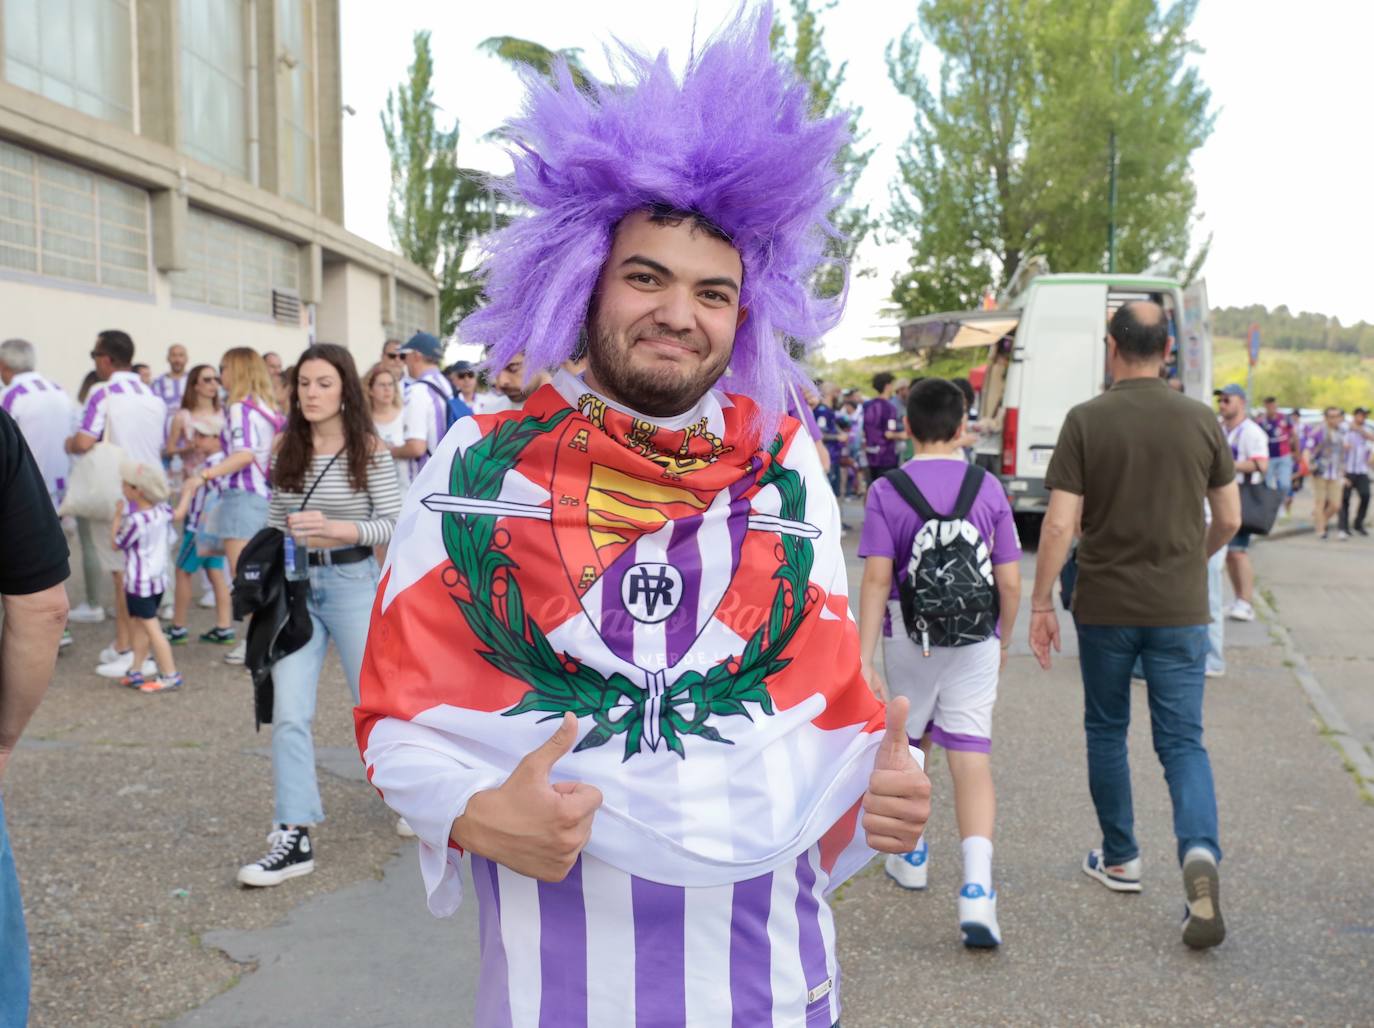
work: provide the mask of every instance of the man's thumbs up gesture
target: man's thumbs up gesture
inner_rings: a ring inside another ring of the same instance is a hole
[[[863,825],[868,845],[875,850],[886,853],[905,853],[914,849],[929,817],[931,789],[929,779],[910,752],[906,726],[910,701],[903,696],[888,701],[886,712],[886,732],[876,756],[867,791],[863,799]]]
[[[566,876],[589,839],[594,814],[602,802],[602,792],[589,784],[569,782],[550,783],[549,776],[554,764],[571,750],[577,738],[577,719],[568,712],[551,738],[523,758],[500,787],[473,794],[463,815],[455,820],[450,836],[457,844],[524,875],[545,881],[558,882]]]

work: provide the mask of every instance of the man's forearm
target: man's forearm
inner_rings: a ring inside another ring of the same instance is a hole
[[[68,603],[64,586],[60,584],[34,594],[3,597],[5,620],[0,639],[0,759],[6,758],[36,709],[52,677],[60,641],[67,617]]]
[[[1043,525],[1036,562],[1036,572],[1032,598],[1032,611],[1053,606],[1053,590],[1066,561],[1073,538],[1073,530],[1071,526],[1056,524],[1047,520]]]
[[[1205,541],[1206,554],[1209,559],[1213,556],[1229,542],[1237,530],[1234,525],[1214,519],[1208,526]]]

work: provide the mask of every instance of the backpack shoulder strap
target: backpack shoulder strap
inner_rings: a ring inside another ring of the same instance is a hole
[[[951,512],[950,518],[961,520],[966,518],[982,487],[986,471],[980,466],[970,463],[965,472],[954,508]]]
[[[900,467],[887,473],[882,477],[892,485],[902,497],[921,517],[926,522],[939,520],[943,517],[935,511],[913,481]]]

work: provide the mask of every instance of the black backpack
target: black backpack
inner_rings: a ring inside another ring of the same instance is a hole
[[[913,541],[905,578],[899,581],[899,599],[906,631],[928,657],[931,646],[956,647],[982,642],[994,634],[1000,613],[988,545],[977,528],[966,518],[982,486],[985,470],[971,464],[966,471],[953,509],[947,514],[938,514],[906,473],[899,468],[883,476],[924,520]]]

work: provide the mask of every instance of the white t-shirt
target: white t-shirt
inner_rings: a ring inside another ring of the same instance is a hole
[[[59,504],[64,493],[71,459],[65,451],[65,441],[70,431],[72,406],[68,395],[58,386],[35,372],[24,372],[15,375],[9,386],[0,391],[0,407],[9,413],[18,425],[36,461],[55,505]]]
[[[399,413],[389,422],[374,421],[374,428],[381,439],[390,447],[405,445],[405,419],[403,413]],[[410,483],[409,466],[409,461],[396,459],[395,464],[401,490],[403,493]]]
[[[132,460],[160,467],[167,423],[167,409],[164,403],[134,372],[121,370],[113,373],[109,380],[93,388],[90,392],[79,428],[80,432],[100,440],[105,439],[121,447]]]
[[[427,453],[409,461],[409,472],[405,477],[408,482],[417,475],[447,432],[447,400],[453,396],[452,386],[439,370],[431,368],[412,383],[406,395],[403,417],[403,432],[405,440],[424,439]]]
[[[1240,462],[1261,458],[1267,461],[1269,452],[1268,436],[1258,424],[1249,418],[1245,418],[1237,425],[1226,430],[1227,441],[1230,446],[1234,460]],[[1264,481],[1264,474],[1260,471],[1249,473],[1248,482],[1257,483]]]

